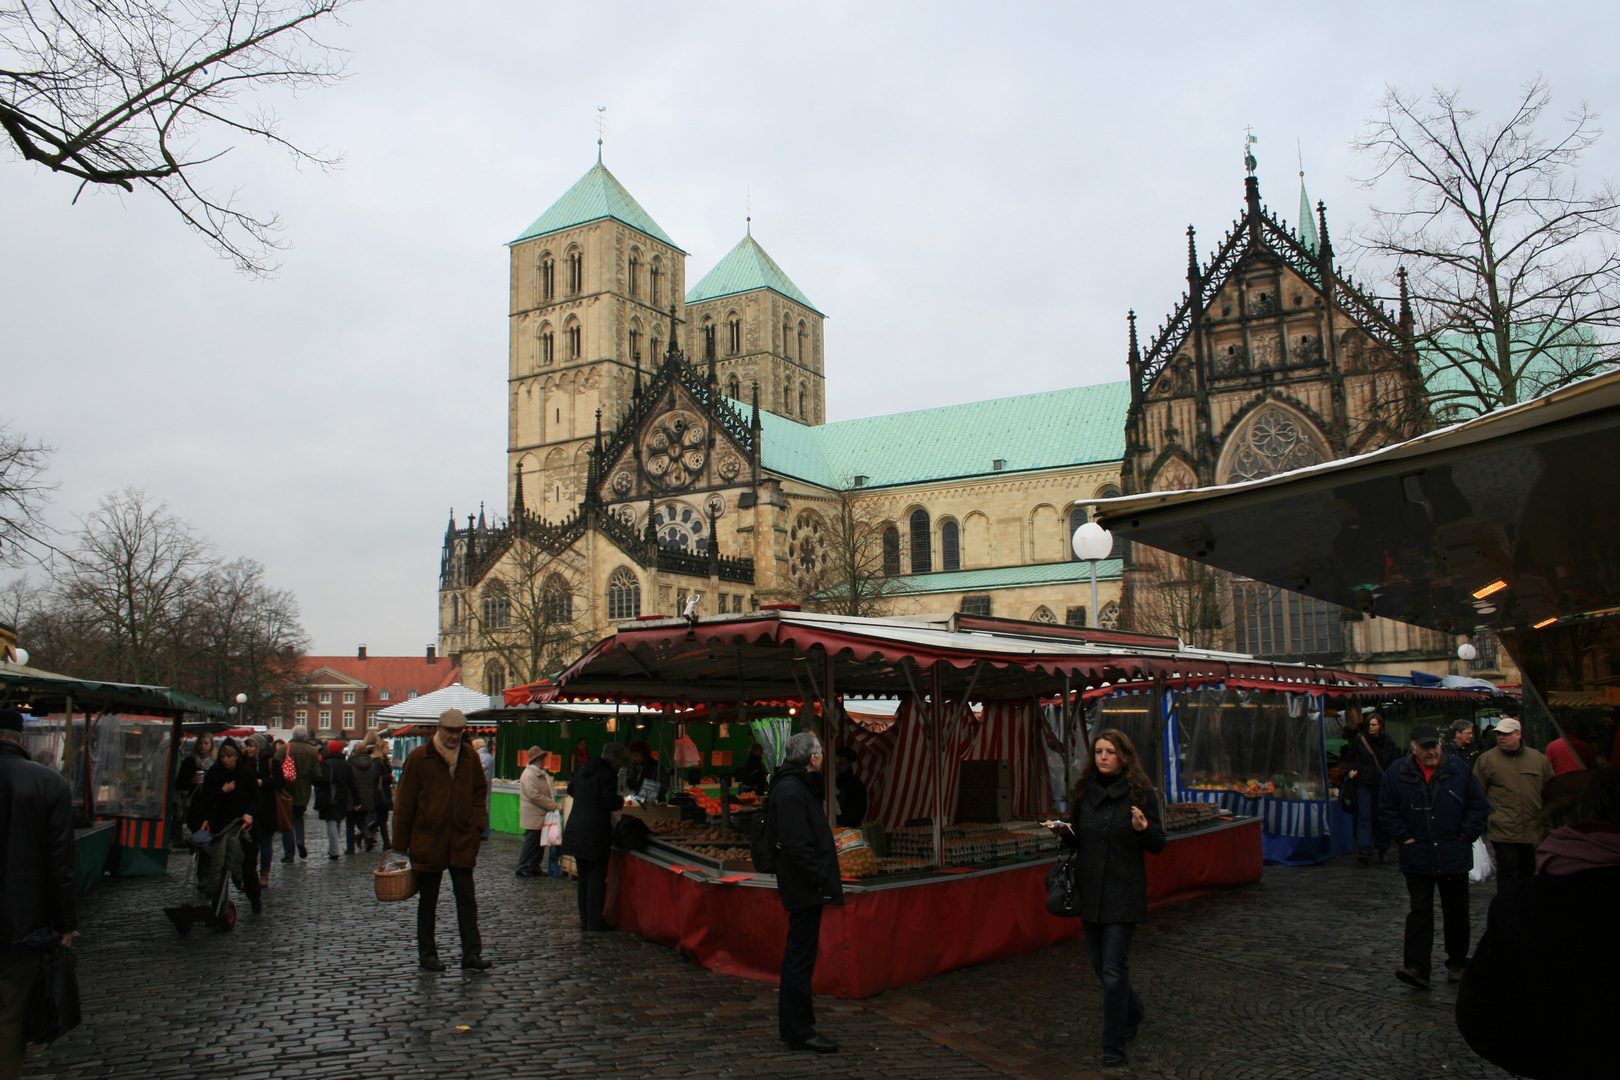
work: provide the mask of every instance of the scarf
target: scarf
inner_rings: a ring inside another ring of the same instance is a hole
[[[1561,827],[1550,834],[1536,852],[1537,872],[1563,876],[1599,868],[1620,866],[1620,826],[1606,821],[1588,820]]]
[[[431,741],[435,751],[447,765],[450,774],[453,780],[460,754],[460,747],[453,751],[447,750],[439,740],[436,732]]]

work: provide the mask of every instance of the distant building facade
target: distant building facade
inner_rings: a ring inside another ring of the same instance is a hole
[[[348,739],[363,737],[366,731],[377,726],[376,715],[383,708],[430,693],[459,681],[459,667],[453,658],[439,656],[437,646],[429,646],[421,657],[369,656],[365,646],[360,646],[354,656],[305,656],[300,663],[300,682],[275,709],[284,728],[305,724],[312,733],[328,733],[334,737]]]

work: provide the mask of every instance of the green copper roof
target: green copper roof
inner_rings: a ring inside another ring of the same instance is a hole
[[[1129,383],[1117,382],[838,422],[811,428],[771,413],[761,412],[763,463],[766,470],[829,488],[840,488],[865,475],[866,488],[1122,460],[1124,452],[1124,426],[1130,400]]]
[[[574,185],[518,237],[511,244],[604,218],[613,218],[680,250],[663,230],[617,180],[600,160]]]
[[[908,595],[1078,583],[1090,581],[1090,563],[1085,561],[1065,562],[910,575],[895,579],[895,593]],[[1098,580],[1116,580],[1122,576],[1121,560],[1099,560],[1097,568]]]
[[[820,312],[753,238],[749,233],[733,249],[688,292],[686,299],[687,304],[763,289],[770,289],[811,309]]]

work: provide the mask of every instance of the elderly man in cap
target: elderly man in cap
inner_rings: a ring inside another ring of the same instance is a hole
[[[415,749],[406,759],[395,801],[394,847],[409,855],[419,889],[417,928],[420,966],[427,971],[444,971],[436,946],[436,914],[443,873],[448,868],[455,898],[462,949],[461,967],[478,971],[492,966],[481,954],[473,871],[487,819],[487,781],[478,756],[464,736],[466,718],[459,709],[442,712],[434,736]]]
[[[527,752],[527,762],[519,782],[519,823],[525,835],[515,875],[519,877],[535,877],[543,873],[543,847],[548,815],[559,810],[551,777],[544,767],[548,754],[537,744]]]
[[[1521,723],[1517,718],[1505,717],[1496,726],[1497,746],[1480,754],[1472,766],[1474,774],[1484,792],[1490,807],[1489,824],[1485,834],[1496,860],[1498,892],[1514,881],[1534,876],[1535,871],[1535,852],[1546,831],[1538,819],[1543,806],[1542,788],[1555,776],[1552,765],[1541,752],[1524,744]]]
[[[1443,936],[1450,982],[1460,982],[1470,947],[1468,876],[1473,864],[1472,844],[1485,830],[1489,807],[1482,788],[1461,760],[1444,750],[1436,727],[1420,723],[1413,728],[1409,754],[1389,766],[1380,789],[1378,809],[1383,828],[1396,844],[1410,899],[1410,909],[1405,922],[1403,965],[1395,973],[1399,980],[1418,989],[1429,989],[1434,929],[1434,892],[1439,891],[1443,918]]]

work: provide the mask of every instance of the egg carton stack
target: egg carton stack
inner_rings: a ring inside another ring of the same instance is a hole
[[[942,836],[947,866],[961,866],[992,862],[1004,859],[1038,855],[1056,849],[1058,842],[1049,830],[1034,822],[1008,822],[1004,823],[966,823],[945,827]],[[930,828],[911,827],[890,830],[888,834],[890,856],[924,860],[931,866],[933,861],[933,836]]]
[[[1227,812],[1218,804],[1198,802],[1167,803],[1164,810],[1166,831],[1191,828],[1219,819]]]

